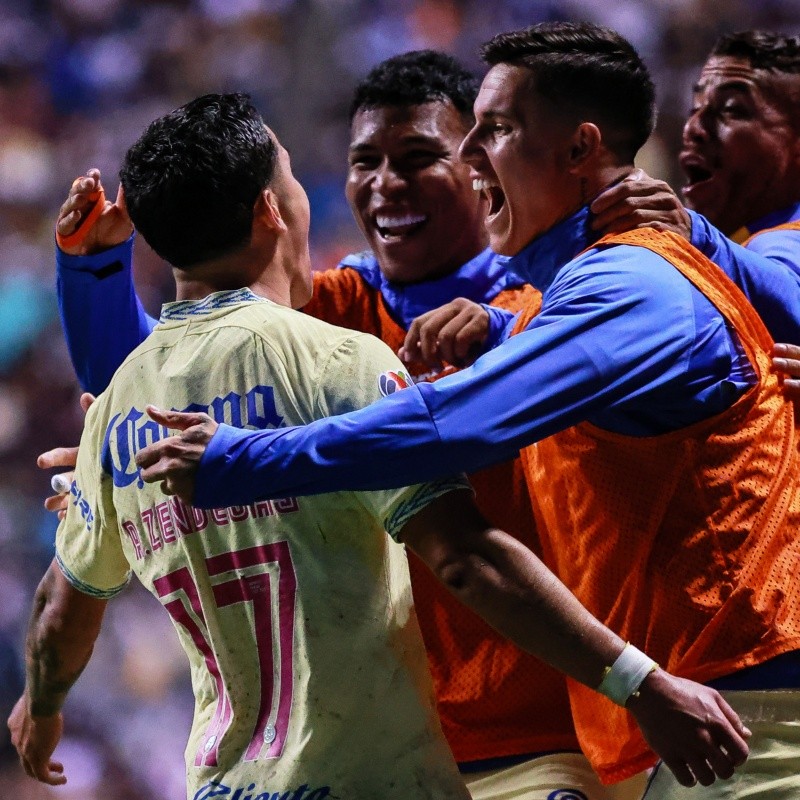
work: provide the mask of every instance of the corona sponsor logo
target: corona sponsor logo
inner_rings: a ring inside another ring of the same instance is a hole
[[[150,419],[145,412],[132,406],[127,412],[120,412],[111,419],[105,432],[101,456],[102,469],[113,478],[114,487],[123,488],[135,482],[140,489],[144,485],[135,462],[135,455],[141,449],[170,435],[169,430]],[[187,412],[205,412],[218,423],[225,423],[234,427],[260,430],[284,426],[283,417],[277,414],[272,387],[259,385],[240,395],[234,392],[216,398],[207,405],[194,403],[181,410]]]

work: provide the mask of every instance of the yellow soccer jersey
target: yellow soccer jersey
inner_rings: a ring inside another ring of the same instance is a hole
[[[86,418],[69,510],[57,536],[57,560],[67,578],[78,590],[108,598],[124,587],[131,569],[168,610],[191,663],[196,709],[186,753],[188,798],[229,797],[233,800],[375,800],[468,797],[436,719],[426,660],[412,604],[406,559],[402,546],[391,540],[410,517],[437,496],[466,486],[460,478],[384,492],[346,492],[205,511],[188,507],[140,480],[134,461],[136,450],[169,434],[146,415],[144,406],[207,411],[216,421],[257,429],[300,424],[367,405],[401,368],[391,351],[376,338],[335,327],[241,290],[214,294],[199,302],[167,303],[154,333],[128,357]]]

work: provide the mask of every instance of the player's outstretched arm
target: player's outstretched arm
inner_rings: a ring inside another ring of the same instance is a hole
[[[591,204],[590,209],[593,215],[591,225],[593,229],[604,234],[616,233],[643,227],[650,227],[660,230],[669,230],[689,240],[692,232],[691,218],[676,194],[666,182],[652,178],[640,168],[602,193]]]
[[[619,232],[641,227],[650,227],[675,233],[686,239],[723,270],[742,290],[761,316],[775,340],[796,340],[800,329],[800,268],[792,239],[797,236],[796,232],[784,233],[788,243],[776,248],[774,254],[768,246],[762,255],[754,250],[764,245],[750,245],[746,248],[732,241],[718,230],[701,215],[686,209],[668,184],[649,176],[641,170],[637,170],[625,179],[605,190],[591,204],[592,228],[604,234]]]
[[[416,552],[451,592],[505,636],[569,676],[625,705],[635,718],[649,744],[684,785],[711,784],[717,777],[726,778],[748,757],[746,738],[749,734],[736,715],[714,689],[669,675],[597,621],[531,551],[505,532],[490,527],[464,491],[441,496],[410,520],[402,530],[401,539]],[[612,664],[612,680],[604,675]]]
[[[12,742],[28,775],[50,785],[59,785],[66,782],[62,764],[51,758],[61,736],[63,724],[61,709],[69,690],[88,662],[99,631],[107,601],[91,597],[78,591],[69,584],[54,561],[45,574],[36,592],[26,642],[26,685],[24,693],[15,706],[8,721]]]
[[[692,221],[691,244],[716,264],[739,286],[762,319],[775,341],[800,341],[800,258],[798,254],[798,231],[775,231],[758,235],[745,247],[736,243],[727,237],[700,214],[689,210]]]
[[[58,302],[70,357],[82,387],[95,393],[103,392],[113,374],[128,354],[149,335],[156,322],[145,313],[135,292],[132,275],[133,226],[126,209],[121,188],[114,202],[106,201],[99,171],[92,169],[74,181],[56,220],[56,269]]]

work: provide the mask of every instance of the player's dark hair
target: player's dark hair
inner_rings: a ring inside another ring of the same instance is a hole
[[[632,45],[615,31],[589,23],[545,22],[521,30],[498,34],[481,47],[481,57],[490,66],[502,63],[529,68],[533,74],[536,94],[548,102],[555,112],[575,122],[588,121],[596,123],[603,133],[606,146],[623,162],[630,163],[652,131],[655,120],[655,90],[648,69]]]
[[[754,69],[783,72],[795,74],[800,72],[800,36],[785,36],[765,31],[749,30],[721,36],[712,49],[711,56],[727,56],[747,59]]]
[[[451,56],[434,50],[420,50],[409,52],[386,59],[371,70],[356,87],[350,109],[350,121],[360,109],[371,109],[381,107],[410,107],[434,101],[450,101],[471,126],[473,107],[479,87],[478,79]]]
[[[190,102],[151,123],[139,139],[127,152],[120,174],[128,211],[136,228],[155,252],[175,267],[184,269],[235,250],[247,243],[251,234],[254,206],[259,194],[271,181],[276,166],[277,147],[247,94],[208,94]]]

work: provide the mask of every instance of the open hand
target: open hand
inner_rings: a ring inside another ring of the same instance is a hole
[[[489,333],[489,315],[482,306],[464,298],[457,298],[446,305],[422,315],[412,322],[403,345],[398,354],[405,363],[421,361],[431,367],[442,367],[444,362],[460,367],[468,366],[476,360]]]
[[[746,760],[749,750],[746,739],[751,735],[735,712],[718,692],[695,682],[676,677],[660,669],[649,675],[642,684],[638,695],[630,698],[626,706],[635,718],[649,746],[655,751],[683,786],[692,786],[697,782],[708,787],[718,778],[726,779]]]
[[[650,227],[660,230],[669,230],[690,241],[691,233],[691,219],[678,197],[666,182],[654,179],[639,169],[601,193],[590,206],[593,217],[590,227],[605,234],[622,232],[642,227]]]
[[[187,504],[191,504],[194,492],[194,477],[206,447],[219,425],[205,413],[190,413],[174,411],[162,411],[149,404],[146,410],[151,419],[163,426],[181,431],[179,435],[168,437],[152,444],[137,452],[135,459],[143,481],[150,483],[160,481],[162,493],[169,495],[176,495]]]

